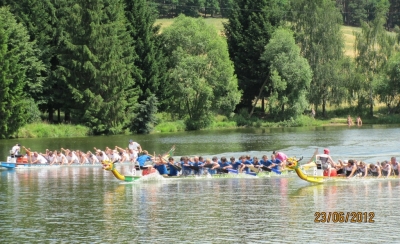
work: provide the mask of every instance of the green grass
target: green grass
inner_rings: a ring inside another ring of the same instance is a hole
[[[72,137],[81,137],[91,135],[90,129],[86,127],[81,125],[61,124],[50,124],[42,122],[36,123],[28,124],[20,128],[14,137],[19,138],[42,138],[49,137],[53,138]]]

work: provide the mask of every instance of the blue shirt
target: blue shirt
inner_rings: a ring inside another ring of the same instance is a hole
[[[274,159],[276,160],[267,160],[270,161],[271,165],[272,163],[277,164],[273,167],[271,168],[278,170],[279,170],[279,165],[280,167],[281,161],[278,159]]]
[[[267,160],[265,161],[261,159],[259,162],[261,162],[259,163],[267,167],[271,165],[272,163],[272,161],[271,160]]]
[[[178,170],[173,167],[171,163],[168,163],[169,167],[169,172],[171,173],[168,173],[172,176],[177,176],[178,174]]]
[[[221,169],[222,168],[230,165],[230,163],[228,162],[222,163],[224,162],[220,162],[219,164]]]
[[[137,162],[139,163],[139,166],[144,166],[144,165],[147,161],[151,161],[151,157],[148,155],[142,155],[137,158]]]
[[[165,164],[158,164],[154,165],[154,169],[155,167],[161,175],[168,174],[168,172]]]
[[[237,161],[232,164],[232,169],[238,170],[238,169],[241,164],[241,162],[239,161]]]

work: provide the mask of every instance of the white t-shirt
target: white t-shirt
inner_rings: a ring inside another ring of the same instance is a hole
[[[138,151],[138,150],[140,146],[141,145],[136,142],[131,142],[133,143],[129,143],[128,147],[130,147],[128,148],[134,150]]]
[[[64,162],[67,162],[66,156],[63,154],[59,154],[61,155],[57,155],[56,160],[56,162],[61,163],[62,163],[64,159]]]
[[[33,156],[32,157],[32,161],[34,161],[38,160],[39,161],[35,163],[46,164],[47,164],[47,160],[41,155],[39,153],[37,157]]]
[[[18,145],[14,145],[16,146],[13,146],[11,150],[14,154],[14,155],[18,155],[20,151],[20,147]]]
[[[69,162],[72,161],[73,162],[77,162],[78,164],[79,160],[77,156],[76,156],[74,152],[72,152],[72,156],[68,156],[70,155],[66,156],[66,157]]]

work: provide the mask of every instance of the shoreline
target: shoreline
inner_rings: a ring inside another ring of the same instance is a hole
[[[9,139],[26,138],[58,138],[81,137],[94,136],[91,132],[89,128],[81,125],[63,124],[51,124],[44,122],[28,124],[22,127]],[[201,130],[220,130],[229,129],[252,128],[262,129],[263,128],[282,128],[305,127],[327,127],[348,126],[345,118],[334,118],[327,120],[314,119],[310,118],[305,121],[303,117],[300,122],[296,120],[290,121],[272,122],[257,120],[256,122],[252,122],[246,125],[239,126],[233,121],[216,121],[209,127]],[[181,120],[173,122],[167,121],[169,122],[162,122],[156,126],[150,134],[162,134],[167,133],[182,132],[186,131]],[[376,118],[368,120],[362,125],[400,125],[400,115],[398,119],[389,119],[383,123],[381,123],[385,120]],[[359,127],[363,127],[361,126],[353,125],[348,128]],[[126,132],[119,135],[126,134],[132,134],[125,131]]]

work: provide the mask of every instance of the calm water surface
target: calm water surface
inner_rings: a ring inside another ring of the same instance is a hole
[[[400,216],[398,205],[400,201],[400,180],[344,181],[326,185],[312,185],[292,176],[255,179],[248,178],[232,179],[167,179],[126,184],[116,180],[110,172],[97,168],[62,167],[57,169],[0,170],[0,230],[0,243],[294,243],[320,243],[324,242],[341,243],[375,243],[382,239],[386,243],[398,243],[397,227]],[[316,128],[231,130],[140,136],[133,136],[146,149],[160,153],[165,151],[175,144],[177,148],[176,155],[214,155],[237,156],[248,153],[257,156],[270,153],[276,149],[284,151],[289,155],[310,156],[316,147],[329,147],[334,158],[357,158],[372,162],[400,155],[397,142],[400,137],[400,129],[392,127],[366,127],[360,128],[322,127]],[[108,146],[125,145],[132,136],[115,136],[62,139],[0,140],[0,153],[5,157],[11,146],[17,142],[38,151],[63,147],[86,150]],[[313,223],[317,212],[375,212],[374,223]],[[129,166],[119,166],[122,173],[127,172]]]

